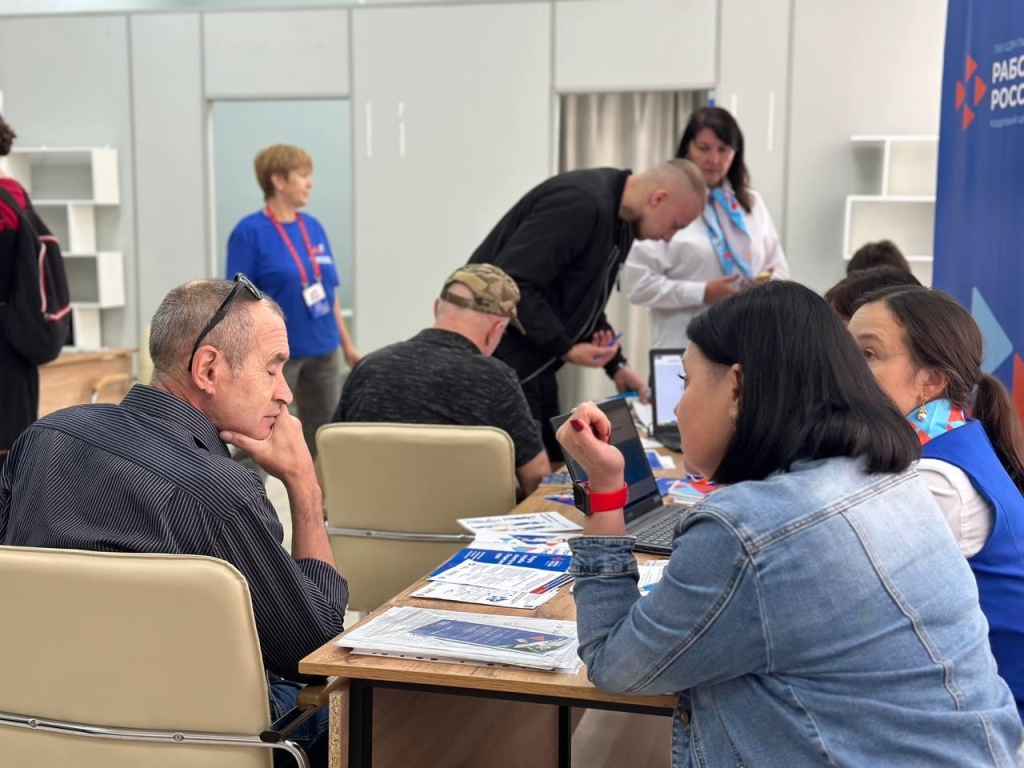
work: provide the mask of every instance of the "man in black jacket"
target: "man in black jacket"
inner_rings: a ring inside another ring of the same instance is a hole
[[[646,384],[629,366],[603,313],[620,268],[634,239],[660,239],[668,242],[676,232],[690,224],[704,209],[707,193],[701,172],[689,161],[677,158],[640,173],[608,168],[572,171],[551,178],[531,190],[504,216],[470,258],[470,263],[489,263],[499,267],[515,280],[522,295],[517,312],[526,334],[509,329],[494,355],[515,369],[534,417],[539,420],[549,456],[561,455],[548,419],[560,413],[555,372],[566,362],[589,367],[604,367],[620,392],[636,390],[645,401]]]

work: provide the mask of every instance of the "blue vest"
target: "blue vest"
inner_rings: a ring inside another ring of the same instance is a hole
[[[980,605],[988,621],[990,645],[1001,677],[1007,682],[1013,693],[1021,716],[1024,721],[1024,499],[1000,462],[980,421],[973,421],[929,441],[922,448],[923,457],[943,460],[959,468],[969,477],[974,487],[994,507],[994,523],[991,535],[981,550],[968,561],[977,581]]]

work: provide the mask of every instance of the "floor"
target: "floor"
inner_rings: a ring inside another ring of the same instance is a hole
[[[588,709],[573,735],[572,766],[579,768],[611,768],[615,766],[629,766],[633,768],[669,768],[671,761],[671,739],[672,717],[641,715]]]

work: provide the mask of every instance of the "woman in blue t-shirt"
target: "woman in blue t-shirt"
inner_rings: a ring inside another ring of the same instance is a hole
[[[315,435],[318,427],[329,421],[340,397],[341,386],[339,348],[349,366],[354,366],[360,358],[346,327],[336,292],[339,282],[330,246],[324,229],[314,217],[298,213],[307,204],[312,184],[312,159],[306,151],[296,146],[276,145],[260,150],[254,161],[256,176],[264,195],[265,207],[241,220],[230,234],[227,250],[227,278],[242,272],[281,306],[285,315],[290,353],[284,374],[293,394],[310,452],[316,457]]]

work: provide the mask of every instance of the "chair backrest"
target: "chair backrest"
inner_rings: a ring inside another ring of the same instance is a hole
[[[492,427],[362,423],[336,423],[320,427],[317,437],[329,527],[403,534],[421,533],[463,535],[467,532],[456,523],[456,518],[505,514],[515,506],[516,481],[513,444],[506,432]],[[331,541],[337,563],[349,582],[351,610],[372,610],[414,582],[467,543],[455,541],[413,541],[332,533]]]
[[[247,583],[229,563],[208,557],[92,552],[0,546],[0,713],[118,728],[256,734],[270,726],[267,688]],[[59,734],[0,724],[0,764],[118,768],[132,766],[261,766],[271,766],[270,749],[129,742]]]
[[[137,383],[149,385],[151,381],[153,373],[153,364],[149,349],[149,344],[151,327],[147,324],[141,331],[137,357]]]

